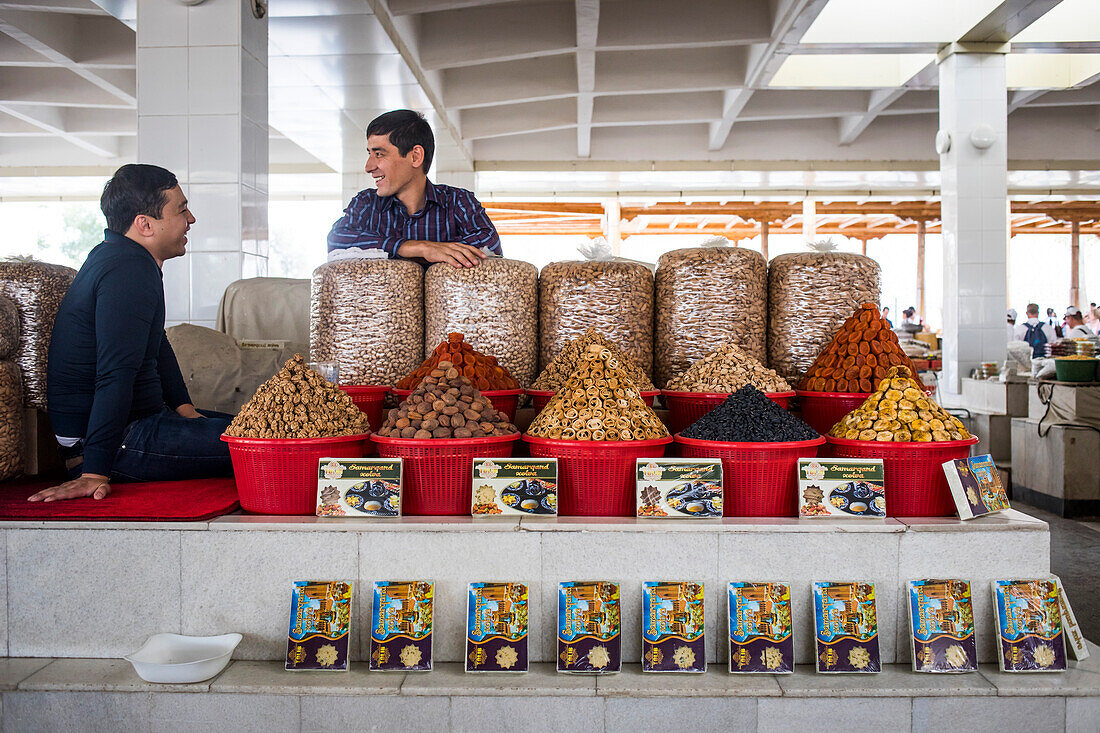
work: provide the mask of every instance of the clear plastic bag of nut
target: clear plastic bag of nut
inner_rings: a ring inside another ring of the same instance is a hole
[[[311,284],[310,323],[310,362],[333,361],[340,363],[340,382],[351,385],[391,385],[422,363],[424,336],[423,271],[420,265],[406,260],[372,259],[344,259],[323,264],[314,271]]]
[[[24,412],[20,369],[16,363],[11,361],[0,361],[0,480],[6,480],[23,474],[25,457]]]
[[[792,384],[796,384],[853,311],[864,303],[879,303],[881,268],[873,259],[859,254],[822,251],[809,251],[780,255],[770,260],[768,271],[768,365]]]
[[[700,247],[674,250],[659,257],[655,278],[655,311],[654,380],[659,388],[664,388],[669,380],[721,345],[731,343],[759,361],[766,360],[767,308],[767,264],[762,255],[755,251],[729,246],[724,238],[719,238],[724,245],[712,240]]]
[[[653,274],[650,266],[637,262],[614,259],[552,262],[543,268],[539,276],[540,364],[545,368],[570,340],[582,336],[589,327],[594,327],[611,341],[639,367],[648,377],[652,375],[653,349]]]
[[[20,344],[20,320],[18,308],[14,301],[7,297],[0,295],[0,360],[11,360],[18,352]]]
[[[18,310],[20,324],[19,347],[14,359],[22,372],[24,405],[46,410],[46,366],[54,321],[61,302],[76,275],[76,271],[69,267],[41,262],[30,257],[18,257],[0,261],[0,293],[14,302]]]
[[[525,388],[531,385],[538,373],[538,270],[532,263],[491,256],[476,267],[457,269],[444,263],[437,263],[426,270],[424,277],[424,300],[425,322],[424,353],[428,354],[452,332],[460,332],[478,352],[494,356]]]

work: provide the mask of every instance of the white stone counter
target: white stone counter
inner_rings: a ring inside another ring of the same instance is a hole
[[[455,663],[463,658],[466,583],[477,580],[520,580],[531,585],[530,659],[534,662],[553,661],[557,582],[574,579],[609,579],[622,583],[623,652],[626,663],[640,658],[641,581],[701,579],[706,584],[708,661],[725,662],[725,586],[732,579],[776,579],[791,582],[796,662],[812,661],[811,580],[872,580],[877,586],[882,662],[908,662],[908,622],[902,584],[918,577],[963,577],[972,581],[980,661],[996,661],[989,582],[995,578],[1037,576],[1049,573],[1049,532],[1045,523],[1015,511],[974,520],[935,519],[846,521],[736,518],[711,520],[405,518],[381,521],[235,515],[194,523],[0,522],[6,571],[0,584],[0,649],[12,657],[116,657],[134,650],[152,633],[219,634],[237,630],[246,636],[234,656],[243,660],[280,660],[285,652],[291,582],[297,579],[349,579],[358,581],[357,626],[362,633],[369,624],[370,583],[375,579],[426,578],[436,581],[435,660]],[[352,660],[364,658],[361,632],[353,642]]]

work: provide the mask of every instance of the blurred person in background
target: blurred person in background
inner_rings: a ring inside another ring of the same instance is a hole
[[[1039,319],[1039,306],[1034,303],[1029,303],[1025,311],[1027,318],[1024,322],[1016,326],[1014,334],[1014,340],[1023,341],[1031,345],[1033,358],[1042,358],[1046,356],[1046,344],[1053,342],[1057,337],[1054,329],[1050,324]]]
[[[1018,313],[1015,309],[1010,308],[1007,312],[1007,340],[1011,341],[1015,340],[1015,330]]]
[[[1064,338],[1091,338],[1093,335],[1092,331],[1085,326],[1083,317],[1080,309],[1075,306],[1069,306],[1065,312],[1065,319]]]

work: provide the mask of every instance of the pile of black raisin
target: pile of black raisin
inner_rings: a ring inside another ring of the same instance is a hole
[[[806,423],[779,406],[762,392],[749,384],[730,394],[726,400],[681,432],[682,437],[702,440],[732,442],[790,442],[816,439],[820,436]]]

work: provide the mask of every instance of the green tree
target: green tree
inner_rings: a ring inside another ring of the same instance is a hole
[[[101,214],[93,204],[71,204],[66,206],[62,212],[63,232],[60,238],[54,241],[39,235],[37,243],[39,251],[48,250],[56,248],[68,261],[66,263],[78,269],[92,248],[102,241],[105,222]]]

